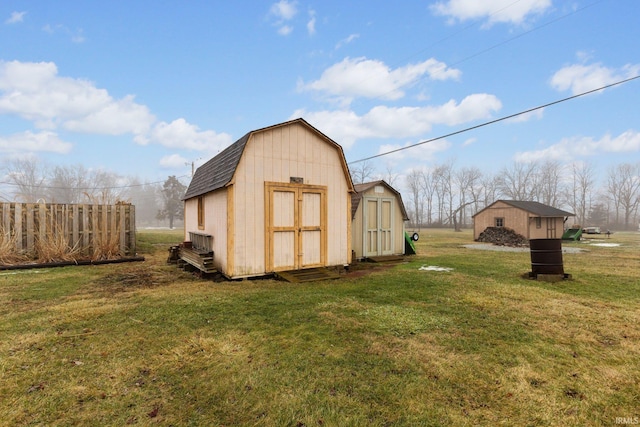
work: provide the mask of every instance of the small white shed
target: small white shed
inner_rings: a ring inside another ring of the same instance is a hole
[[[352,245],[356,259],[393,255],[403,255],[405,248],[405,222],[409,219],[400,193],[384,181],[372,182],[354,185],[356,192],[351,197],[352,221]]]
[[[351,194],[354,190],[342,147],[301,118],[250,132],[197,169],[184,197],[185,239],[201,250],[213,252],[212,265],[227,278],[239,278],[266,275],[274,272],[309,268],[348,265],[351,261]]]

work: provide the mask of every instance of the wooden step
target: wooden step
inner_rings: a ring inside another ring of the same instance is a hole
[[[204,253],[193,249],[187,248],[180,248],[179,253],[179,257],[184,261],[197,268],[205,273],[215,273],[217,270],[214,265],[213,253],[211,252]]]
[[[339,274],[336,272],[324,267],[312,268],[306,269],[277,272],[276,276],[289,282],[296,283],[326,280],[330,280],[339,278]]]

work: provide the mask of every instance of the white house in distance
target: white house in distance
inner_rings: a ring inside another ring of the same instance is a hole
[[[342,266],[351,263],[351,195],[354,191],[342,147],[301,118],[250,132],[197,169],[184,197],[185,241],[192,241],[194,248],[202,252],[213,251],[212,266],[228,278],[238,278],[260,276],[280,271],[297,270],[317,267]]]
[[[404,254],[405,248],[405,228],[404,223],[409,219],[400,193],[384,181],[372,182],[354,185],[356,192],[352,194],[351,200],[352,208],[352,245],[356,259],[370,258],[383,256]]]

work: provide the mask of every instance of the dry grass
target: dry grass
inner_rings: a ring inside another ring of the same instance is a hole
[[[47,229],[44,238],[36,233],[34,245],[34,254],[33,259],[38,262],[43,263],[48,263],[66,261],[73,261],[77,260],[80,253],[78,246],[71,246],[68,238],[63,231],[55,223],[52,228]]]
[[[97,232],[94,238],[91,259],[95,261],[96,260],[114,259],[121,256],[120,243],[120,230],[118,225],[116,230],[110,233],[104,232]]]
[[[156,234],[151,239],[159,248],[142,263],[82,268],[64,268],[0,276],[0,419],[7,425],[248,425],[281,426],[549,425],[554,426],[614,425],[617,417],[640,417],[640,368],[637,362],[640,352],[640,279],[640,235],[630,233],[611,236],[621,247],[607,248],[581,243],[569,244],[589,251],[565,255],[565,269],[574,279],[553,284],[521,278],[530,266],[529,254],[480,251],[460,247],[471,241],[470,232],[422,231],[417,255],[406,264],[340,280],[297,285],[269,280],[216,283],[199,280],[164,263],[167,255]],[[450,272],[420,271],[423,264],[453,268]]]
[[[16,251],[17,243],[17,238],[16,234],[9,231],[5,231],[3,227],[0,226],[0,264],[12,264],[24,261],[26,257]]]

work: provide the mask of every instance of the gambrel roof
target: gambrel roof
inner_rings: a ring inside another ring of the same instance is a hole
[[[354,184],[355,193],[352,193],[351,198],[351,209],[352,219],[354,219],[356,212],[364,193],[377,185],[383,185],[388,188],[391,192],[395,194],[397,199],[399,200],[400,209],[403,216],[403,220],[410,220],[406,210],[400,193],[388,184],[383,180],[359,184]]]
[[[249,132],[211,159],[197,169],[183,198],[185,200],[211,192],[224,187],[232,181],[235,172],[238,166],[246,145],[253,134],[271,129],[277,127],[299,123],[313,130],[338,149],[341,157],[345,174],[349,182],[350,188],[353,188],[350,176],[341,146],[318,130],[312,126],[302,118],[298,118],[290,121],[259,129]]]
[[[230,182],[237,167],[251,132],[249,132],[211,159],[197,169],[185,194],[183,200],[199,196],[223,187]]]
[[[558,217],[575,216],[575,214],[562,210],[553,207],[545,204],[533,201],[502,200],[499,200],[479,211],[474,216],[476,216],[485,210],[490,208],[497,203],[501,202],[530,213],[539,217]]]

